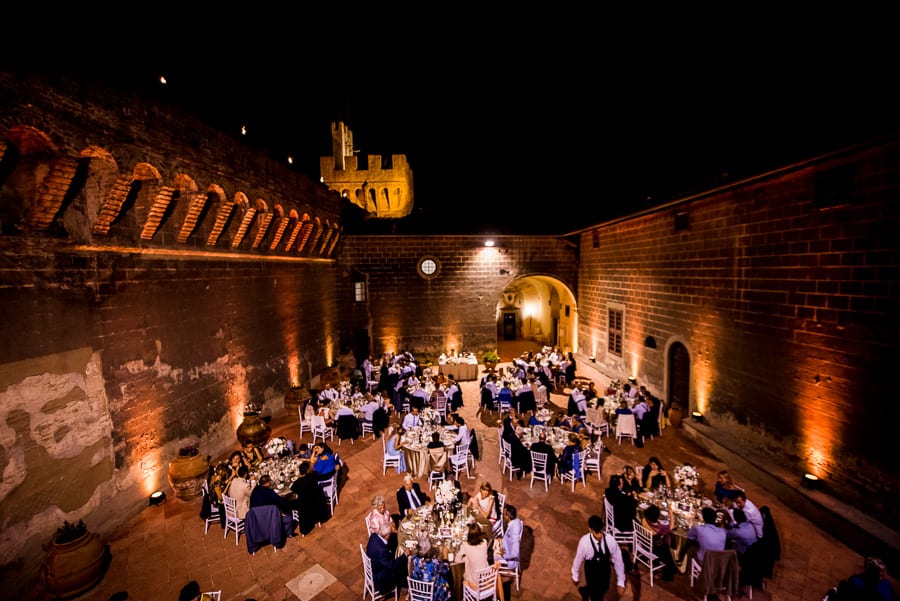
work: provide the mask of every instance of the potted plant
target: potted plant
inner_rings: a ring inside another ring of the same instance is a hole
[[[57,530],[47,549],[48,553],[40,568],[40,579],[52,599],[69,598],[87,591],[100,582],[110,562],[111,557],[108,545],[103,545],[97,535],[89,532],[83,520],[76,523],[65,522]]]
[[[482,354],[482,362],[488,370],[493,370],[499,362],[500,358],[496,351],[490,350],[486,351]]]

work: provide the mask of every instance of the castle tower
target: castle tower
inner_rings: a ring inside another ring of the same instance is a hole
[[[413,175],[405,155],[395,155],[385,158],[379,155],[369,155],[365,167],[358,167],[358,156],[354,150],[352,132],[343,122],[331,123],[333,157],[320,157],[320,176],[323,183],[369,213],[372,218],[400,218],[409,214],[413,207]]]

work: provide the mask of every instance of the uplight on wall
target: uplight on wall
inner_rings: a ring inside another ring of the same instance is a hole
[[[492,239],[487,239],[486,241],[485,239],[484,245],[487,247],[494,247],[495,245],[495,241]]]
[[[149,500],[149,506],[159,505],[165,502],[166,498],[166,493],[163,491],[155,491],[150,495]]]
[[[698,411],[693,411],[692,413],[692,417],[693,421],[700,423],[704,423],[704,417],[702,413]]]

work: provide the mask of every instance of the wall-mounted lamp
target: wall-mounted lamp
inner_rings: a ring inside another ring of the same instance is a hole
[[[807,473],[803,475],[802,484],[803,487],[811,490],[815,490],[820,487],[821,481],[818,477],[811,473]]]
[[[485,240],[484,245],[486,247],[492,247],[495,245],[495,241],[491,239],[487,239],[489,240]]]
[[[695,421],[699,423],[703,423],[704,421],[704,417],[702,413],[698,411],[693,411],[692,413],[692,417],[693,421]]]
[[[159,505],[165,502],[166,498],[166,493],[163,491],[155,491],[150,495],[149,500],[149,506]]]

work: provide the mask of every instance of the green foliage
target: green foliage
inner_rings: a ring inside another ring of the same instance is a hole
[[[490,350],[483,353],[482,358],[482,363],[486,364],[489,363],[498,363],[500,360],[500,358],[496,351]]]

